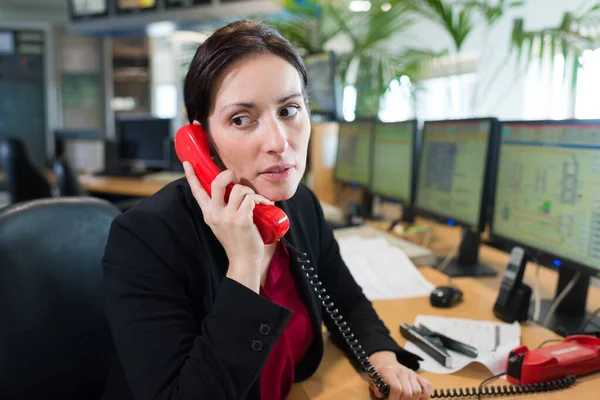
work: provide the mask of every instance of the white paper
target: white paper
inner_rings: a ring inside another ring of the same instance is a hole
[[[391,244],[383,237],[371,238],[364,238],[354,235],[349,236],[338,239],[341,255],[357,283],[361,286],[366,297],[370,300],[385,300],[429,296],[435,286],[424,278],[403,250]]]
[[[466,319],[439,317],[435,316],[417,315],[413,325],[422,324],[429,329],[466,344],[476,347],[478,351],[478,358],[472,358],[451,350],[447,350],[452,357],[452,368],[447,368],[436,361],[410,341],[406,342],[405,349],[422,357],[424,361],[420,361],[420,368],[425,371],[442,374],[449,374],[459,371],[471,363],[478,362],[484,365],[495,375],[505,371],[507,361],[510,351],[519,346],[521,341],[521,328],[517,321],[512,324],[500,323],[489,321],[478,321]]]

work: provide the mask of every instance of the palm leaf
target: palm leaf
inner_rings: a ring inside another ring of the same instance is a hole
[[[454,43],[456,51],[460,51],[465,40],[473,28],[473,7],[466,3],[463,5],[451,3],[449,0],[411,0],[411,6],[414,11],[442,27],[451,37]]]
[[[565,12],[558,26],[532,31],[525,31],[522,19],[513,20],[513,27],[511,39],[511,52],[515,53],[519,63],[523,46],[527,41],[530,45],[526,68],[534,58],[542,64],[546,57],[546,52],[549,46],[549,51],[551,70],[554,71],[554,61],[557,53],[563,54],[565,65],[562,81],[566,81],[569,69],[565,67],[569,61],[573,61],[572,68],[571,85],[577,82],[576,74],[580,66],[580,58],[586,49],[595,49],[598,45],[598,38],[588,36],[587,31],[600,29],[600,2],[585,10],[579,13]]]

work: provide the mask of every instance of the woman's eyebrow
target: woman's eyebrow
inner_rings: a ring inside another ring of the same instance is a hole
[[[285,102],[291,99],[292,98],[297,97],[301,97],[302,95],[301,93],[297,92],[292,94],[291,94],[284,97],[280,99],[279,99],[278,103],[280,104]]]
[[[223,107],[222,108],[220,112],[222,112],[227,109],[230,108],[240,106],[240,107],[249,108],[255,108],[257,104],[253,103],[243,102],[234,102],[236,103],[231,103],[226,105]]]
[[[231,103],[226,105],[222,108],[220,112],[222,112],[228,108],[237,107],[237,106],[246,108],[251,109],[256,107],[256,104],[251,102],[234,102],[236,103]],[[284,103],[285,102],[295,97],[302,97],[302,93],[297,92],[289,95],[287,95],[283,97],[278,100],[278,104]]]

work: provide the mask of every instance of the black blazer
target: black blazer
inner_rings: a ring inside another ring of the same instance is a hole
[[[260,399],[260,373],[270,351],[291,316],[291,311],[268,300],[235,281],[225,277],[228,263],[225,251],[207,225],[186,181],[182,178],[168,185],[156,194],[115,219],[112,225],[104,257],[104,291],[107,316],[117,349],[119,362],[109,374],[104,399]],[[321,280],[367,354],[384,350],[394,351],[401,363],[413,369],[418,369],[418,357],[400,348],[394,341],[342,261],[337,243],[325,220],[317,197],[302,184],[291,199],[277,204],[288,214],[291,226],[286,238],[297,248],[307,253]],[[294,253],[290,252],[293,274],[297,287],[312,319],[314,339],[303,360],[296,365],[295,381],[305,380],[315,372],[323,355],[322,322],[328,327],[331,339],[349,356],[347,346],[328,317],[323,321],[321,305],[299,268]]]

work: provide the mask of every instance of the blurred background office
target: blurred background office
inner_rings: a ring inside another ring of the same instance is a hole
[[[0,265],[10,258],[27,264],[46,259],[61,278],[64,261],[45,249],[63,248],[87,253],[89,241],[96,249],[85,265],[96,273],[88,294],[101,311],[98,294],[101,251],[111,218],[184,175],[172,142],[178,128],[188,122],[182,96],[184,78],[197,47],[217,28],[242,17],[271,23],[302,52],[308,71],[312,129],[305,182],[318,195],[332,228],[376,227],[378,234],[399,236],[411,261],[430,266],[449,277],[476,277],[489,290],[497,291],[512,247],[527,248],[535,265],[548,267],[534,279],[547,300],[537,291],[531,319],[560,334],[574,333],[589,324],[600,328],[597,284],[600,273],[600,111],[600,0],[0,0]],[[95,214],[98,229],[63,228],[69,232],[51,236],[53,225],[69,217],[71,222]],[[6,343],[3,348],[14,350],[0,375],[19,362],[29,368],[18,347]],[[11,311],[14,343],[20,343],[20,309]],[[11,304],[11,293],[29,293],[18,285],[9,285],[14,290],[0,291],[0,304]],[[8,262],[0,267],[0,281],[17,281]],[[13,243],[48,243],[25,251]],[[81,253],[68,258],[78,272]],[[43,229],[37,227],[39,215],[48,215]],[[21,210],[13,206],[43,199]],[[84,250],[69,245],[73,236]],[[69,306],[57,304],[58,314]]]
[[[196,48],[212,30],[235,18],[250,17],[271,22],[307,56],[315,122],[372,117],[388,122],[413,119],[430,120],[492,116],[502,119],[598,118],[594,97],[599,88],[600,53],[597,49],[597,2],[550,0],[464,2],[448,0],[353,1],[343,0],[253,0],[212,2],[208,0],[3,0],[0,6],[0,137],[22,138],[34,163],[45,168],[64,154],[77,171],[90,173],[121,169],[119,155],[125,158],[126,169],[141,171],[172,168],[157,143],[173,135],[176,128],[186,122],[181,92],[182,80]],[[135,155],[118,144],[122,128],[125,141],[136,141],[134,130],[147,130],[152,125],[158,133]]]

